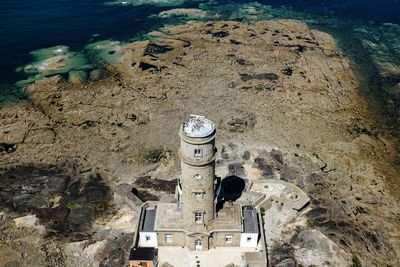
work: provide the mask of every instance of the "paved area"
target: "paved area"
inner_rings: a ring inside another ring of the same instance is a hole
[[[270,180],[262,180],[256,181],[251,185],[251,190],[256,192],[265,194],[265,200],[260,204],[264,209],[264,228],[267,245],[270,249],[274,241],[280,240],[283,231],[287,230],[287,225],[296,218],[298,218],[299,210],[304,212],[304,208],[308,204],[310,200],[308,196],[298,187],[296,185],[279,180],[272,179]],[[307,222],[300,222],[305,224]]]
[[[282,209],[292,209],[298,211],[308,203],[310,199],[300,188],[295,185],[281,180],[270,179],[268,180],[261,180],[255,181],[252,185],[250,190],[255,192],[262,193],[266,195],[266,200],[271,199],[278,199],[282,203]]]
[[[165,261],[175,267],[223,267],[227,265],[232,263],[240,267],[245,267],[246,263],[244,260],[244,252],[256,252],[256,249],[244,248],[224,248],[226,247],[211,249],[208,251],[190,251],[186,248],[178,247],[159,247],[159,261],[161,266]]]

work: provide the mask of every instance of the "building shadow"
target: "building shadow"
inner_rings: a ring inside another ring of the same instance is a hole
[[[216,206],[216,210],[217,212],[222,209],[226,201],[227,202],[231,202],[235,201],[241,197],[242,193],[245,189],[246,185],[246,183],[244,179],[236,175],[230,175],[221,180],[221,191],[220,195],[219,200]]]
[[[231,175],[226,177],[221,181],[222,197],[223,201],[235,201],[241,197],[243,191],[244,191],[246,184],[244,179],[238,176],[234,175]]]

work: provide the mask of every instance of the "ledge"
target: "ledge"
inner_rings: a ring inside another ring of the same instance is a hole
[[[214,155],[216,154],[214,151],[214,154],[209,160],[205,161],[198,162],[189,160],[183,157],[181,151],[181,149],[178,150],[178,155],[181,161],[189,165],[194,166],[199,166],[197,167],[205,166],[209,164],[214,161],[215,161],[216,156]]]

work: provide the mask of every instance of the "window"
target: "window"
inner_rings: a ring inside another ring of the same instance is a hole
[[[200,149],[194,149],[194,157],[201,157],[202,155],[202,150]]]
[[[196,212],[195,215],[195,222],[198,223],[202,223],[203,221],[203,214],[200,212]]]
[[[252,238],[251,237],[247,237],[247,242],[251,242]]]
[[[230,234],[228,235],[226,235],[225,238],[225,243],[228,244],[232,243],[232,235]]]
[[[148,235],[145,236],[146,241],[150,241],[151,237]]]
[[[173,238],[172,234],[165,234],[165,239],[166,243],[172,243],[173,242]]]
[[[203,193],[201,192],[195,192],[194,194],[196,199],[203,199]]]
[[[200,174],[195,174],[194,177],[195,179],[200,180],[203,178]]]
[[[195,241],[195,249],[197,250],[201,250],[202,248],[202,240],[198,239],[196,240]]]

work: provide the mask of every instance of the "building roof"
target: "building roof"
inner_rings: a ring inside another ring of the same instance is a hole
[[[140,232],[154,232],[155,219],[156,213],[156,209],[145,209],[144,212],[143,216],[141,217],[141,221]]]
[[[151,260],[151,261],[157,258],[158,254],[158,250],[154,248],[146,247],[133,247],[130,252],[129,259],[130,260]]]
[[[180,209],[177,209],[177,203],[158,203],[157,206],[157,214],[156,218],[155,227],[156,231],[161,230],[183,230],[184,228],[184,222],[182,213]]]
[[[209,227],[210,230],[224,230],[239,231],[239,233],[242,229],[241,211],[241,207],[239,204],[235,203],[230,203],[226,202],[223,207],[223,208],[218,211],[217,216],[211,223]]]
[[[246,233],[259,233],[257,216],[254,206],[243,206],[243,232]]]
[[[191,137],[197,138],[198,137],[206,137],[213,133],[215,130],[215,126],[213,122],[203,116],[194,115],[190,115],[190,116],[182,125],[182,131],[186,136]]]

